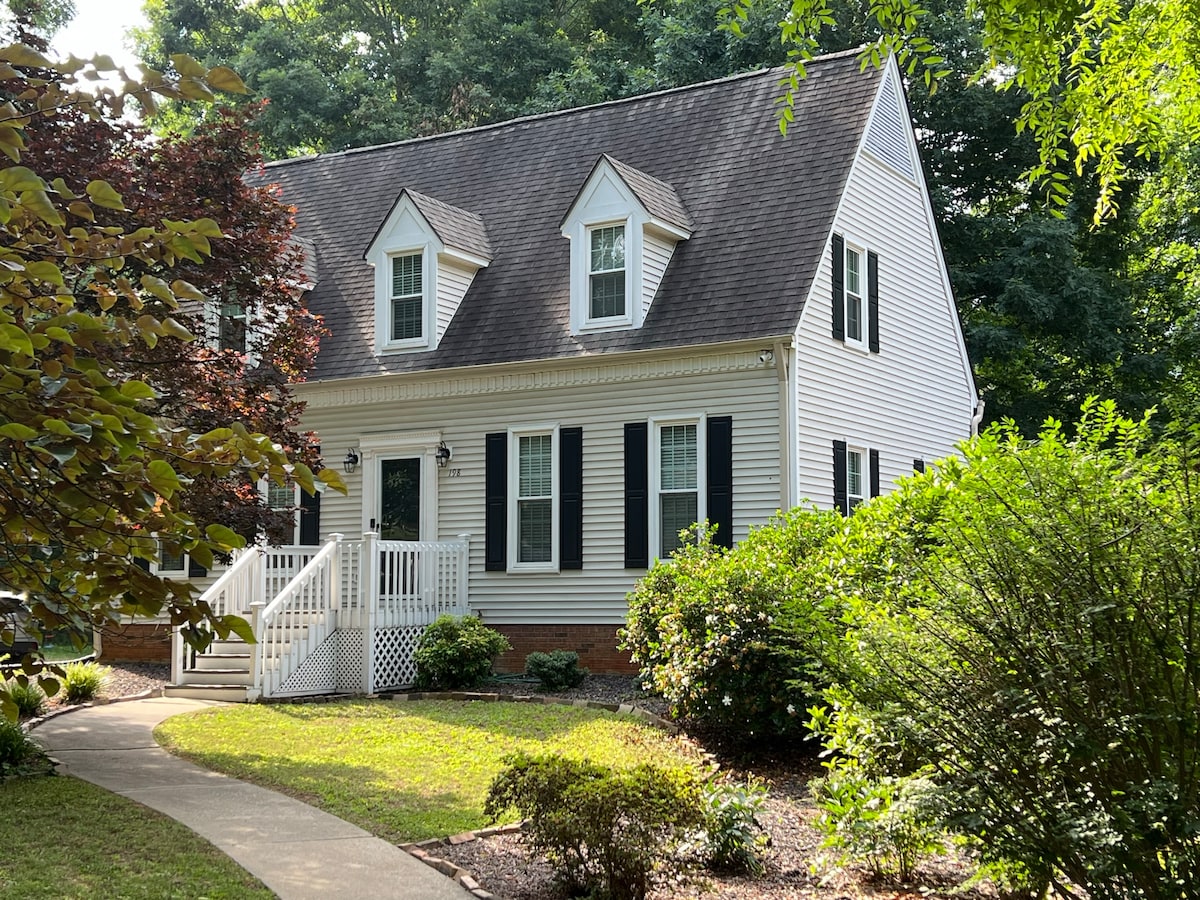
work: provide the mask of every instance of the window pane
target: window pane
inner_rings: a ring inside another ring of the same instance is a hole
[[[393,311],[391,340],[402,340],[418,338],[422,337],[422,297],[417,297],[392,300],[392,311]]]
[[[862,486],[863,482],[862,473],[862,452],[852,450],[847,452],[847,493],[852,498],[863,498]]]
[[[591,272],[599,272],[623,269],[625,265],[624,242],[624,225],[591,229]]]
[[[625,275],[623,271],[609,274],[591,275],[590,317],[595,319],[625,315]]]
[[[392,258],[392,296],[397,297],[421,294],[423,289],[422,284],[422,256],[420,253]]]
[[[244,306],[235,302],[222,303],[219,315],[219,328],[218,345],[219,349],[240,352],[246,352],[246,312]]]
[[[666,558],[680,546],[679,531],[694,524],[697,518],[697,496],[695,492],[689,493],[665,493],[660,495],[662,558]]]
[[[518,500],[518,562],[548,562],[552,560],[552,500],[548,499]]]
[[[860,287],[861,257],[858,251],[847,249],[846,254],[845,279],[845,288],[847,293],[853,294],[861,296],[861,291]]]
[[[174,552],[167,550],[161,540],[159,546],[160,561],[157,568],[161,572],[177,572],[182,573],[185,569],[185,555],[182,551]]]
[[[267,489],[267,504],[270,509],[276,510],[289,508],[295,505],[295,491],[292,484],[279,484],[269,481]]]
[[[862,341],[861,310],[861,299],[857,296],[846,294],[846,336],[848,340],[857,341]]]
[[[676,490],[694,490],[697,486],[697,433],[695,424],[688,425],[666,426],[660,430],[660,486],[663,491]]]
[[[539,435],[521,436],[519,440],[519,482],[518,493],[520,497],[549,497],[553,491],[552,468],[552,435]]]

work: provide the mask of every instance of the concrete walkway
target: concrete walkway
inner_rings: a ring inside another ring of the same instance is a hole
[[[156,745],[151,732],[158,723],[173,715],[219,704],[176,698],[157,698],[86,708],[53,718],[37,726],[30,734],[63,764],[61,770],[157,810],[177,820],[214,844],[285,900],[336,896],[427,900],[463,900],[472,894],[400,849],[340,819],[284,795],[208,771],[168,754]]]

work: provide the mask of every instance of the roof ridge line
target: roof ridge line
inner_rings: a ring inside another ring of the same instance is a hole
[[[383,143],[263,162],[263,168],[267,169],[299,163],[385,150],[400,146],[449,139],[465,135],[522,125],[526,123],[650,99],[666,95],[708,88],[718,84],[742,80],[777,72],[782,76],[789,66],[785,65],[762,68],[719,77],[702,82],[671,87],[587,105],[526,115],[498,122],[429,135],[419,136]],[[820,55],[806,62],[806,67],[818,63],[839,59],[862,51],[860,47]]]

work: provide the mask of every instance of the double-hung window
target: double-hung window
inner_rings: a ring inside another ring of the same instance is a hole
[[[188,555],[182,550],[169,550],[163,540],[159,539],[159,561],[153,566],[153,571],[160,576],[175,577],[187,576],[188,572]]]
[[[592,228],[589,232],[590,247],[589,266],[589,319],[594,320],[611,319],[623,317],[627,315],[625,236],[625,225],[619,224]]]
[[[513,494],[514,568],[550,569],[556,566],[556,510],[557,506],[556,449],[556,433],[552,430],[532,433],[513,434],[512,447],[515,488]]]
[[[218,316],[218,349],[245,353],[247,349],[247,311],[244,305],[236,301],[229,301],[221,304]]]
[[[265,483],[265,501],[268,508],[274,511],[291,511],[292,522],[290,532],[286,537],[286,544],[299,544],[299,530],[298,489],[296,485],[291,482],[280,484],[268,479]]]
[[[421,341],[424,336],[423,254],[418,252],[391,257],[391,285],[389,342]]]
[[[867,486],[866,451],[860,448],[849,447],[846,452],[846,491],[848,507],[852,509],[863,502],[867,495]]]
[[[679,532],[697,522],[700,516],[700,490],[698,428],[696,423],[661,425],[658,429],[658,517],[660,544],[660,558],[668,558],[681,544]]]
[[[866,273],[864,255],[861,250],[847,246],[845,252],[844,296],[845,300],[845,339],[847,343],[864,345],[866,332],[865,321],[867,310],[864,300]]]

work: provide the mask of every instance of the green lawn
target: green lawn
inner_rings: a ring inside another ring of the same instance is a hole
[[[683,743],[628,716],[561,705],[434,701],[395,703],[387,701],[349,701],[329,704],[247,705],[203,711],[169,719],[154,731],[161,745],[205,767],[286,792],[396,843],[444,836],[487,826],[482,808],[488,785],[501,768],[503,756],[519,750],[562,754],[614,765],[632,765],[642,762],[697,762],[697,757]]]
[[[110,897],[115,898],[269,898],[273,896],[260,882],[211,845],[179,823],[131,801],[72,777],[22,777],[0,783],[0,880],[0,896],[25,900]]]

